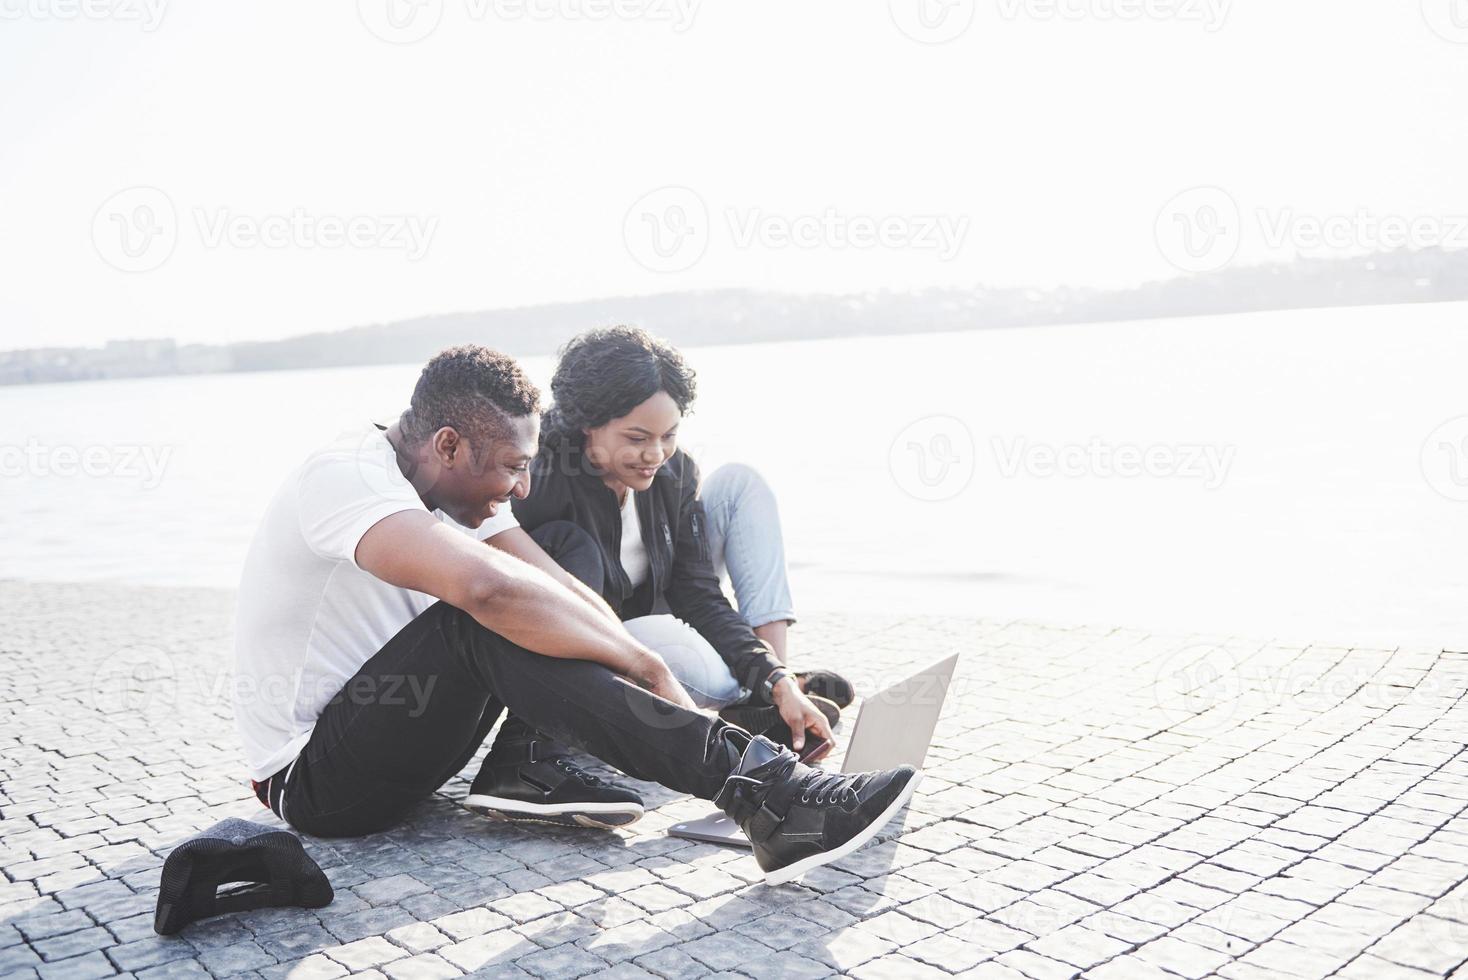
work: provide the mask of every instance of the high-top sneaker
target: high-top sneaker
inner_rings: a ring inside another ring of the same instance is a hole
[[[854,689],[852,684],[844,677],[830,670],[819,669],[813,671],[796,673],[796,677],[802,689],[808,696],[825,698],[841,708],[849,707],[854,698]]]
[[[572,754],[566,746],[549,739],[513,717],[505,721],[464,802],[467,807],[494,819],[610,829],[629,825],[644,816],[642,798],[586,772],[567,758]]]
[[[739,825],[751,843],[766,884],[781,884],[795,879],[814,868],[837,860],[868,843],[909,800],[922,775],[910,765],[877,772],[848,774],[824,772],[800,763],[794,754],[765,738],[730,729],[723,734],[728,750],[741,753],[738,763],[713,801]]]

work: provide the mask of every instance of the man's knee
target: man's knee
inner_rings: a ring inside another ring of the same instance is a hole
[[[600,547],[590,533],[571,521],[559,520],[545,523],[529,533],[532,539],[554,560],[566,571],[596,592],[601,593],[604,582],[602,555]]]

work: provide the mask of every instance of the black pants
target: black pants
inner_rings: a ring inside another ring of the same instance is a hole
[[[491,632],[461,610],[439,601],[413,620],[371,657],[323,710],[309,740],[295,761],[257,788],[262,801],[300,832],[324,837],[362,835],[391,827],[467,764],[505,709],[547,736],[579,748],[634,777],[654,781],[676,791],[711,800],[723,784],[733,764],[720,735],[728,726],[711,715],[682,709],[590,661],[562,659],[532,653]],[[534,537],[575,574],[594,542],[574,525],[559,522],[538,530]]]

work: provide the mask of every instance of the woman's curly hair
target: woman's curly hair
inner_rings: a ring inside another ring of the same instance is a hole
[[[542,443],[547,446],[583,444],[584,430],[598,427],[628,414],[639,404],[661,391],[668,393],[684,415],[690,411],[696,395],[695,373],[675,347],[637,327],[625,325],[587,330],[562,347],[551,385],[553,405],[542,418]]]

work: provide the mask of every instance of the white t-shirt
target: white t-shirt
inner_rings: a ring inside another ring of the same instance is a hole
[[[436,600],[430,595],[389,585],[355,563],[356,546],[368,529],[393,513],[427,509],[397,465],[394,450],[380,427],[366,422],[341,434],[329,445],[313,453],[280,487],[267,509],[246,558],[239,591],[235,639],[235,717],[252,780],[263,780],[290,762],[306,743],[321,711],[358,669],[404,626]],[[432,514],[469,536],[482,541],[518,524],[506,505],[477,529],[464,528],[437,510]]]
[[[621,519],[622,523],[620,551],[620,561],[634,588],[639,587],[647,578],[650,572],[650,562],[642,536],[635,501],[635,492],[629,488],[621,509]]]

